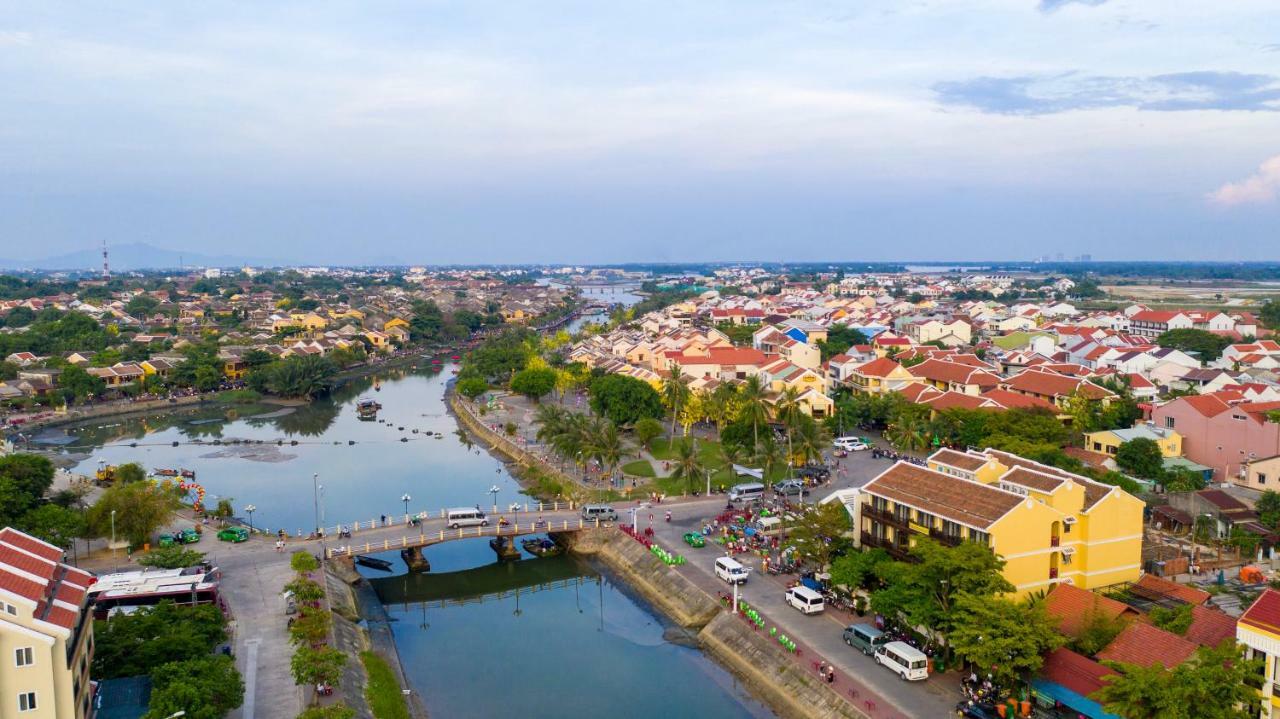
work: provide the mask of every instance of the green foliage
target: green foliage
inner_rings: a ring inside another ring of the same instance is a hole
[[[1257,688],[1263,676],[1263,659],[1246,659],[1244,648],[1227,638],[1217,647],[1200,647],[1193,659],[1168,670],[1158,662],[1150,667],[1118,663],[1107,663],[1121,673],[1104,677],[1106,685],[1091,697],[1102,704],[1107,711],[1131,719],[1250,719],[1258,715],[1258,710],[1250,707],[1258,701]]]
[[[364,665],[368,681],[365,688],[365,696],[375,719],[409,719],[409,711],[405,698],[395,674],[390,665],[378,655],[370,651],[360,652],[361,661]]]
[[[724,334],[736,345],[751,345],[754,333],[759,327],[745,324],[738,324],[731,322],[721,322],[716,324],[716,329]]]
[[[302,646],[295,651],[290,663],[290,669],[296,683],[300,685],[337,684],[347,660],[346,654],[330,647],[317,648]]]
[[[1269,299],[1261,308],[1258,315],[1264,325],[1269,328],[1274,329],[1280,329],[1280,300],[1274,299]]]
[[[231,657],[220,655],[192,658],[155,667],[151,673],[153,685],[148,711],[143,719],[164,719],[180,711],[186,711],[184,719],[219,719],[243,703],[244,685]]]
[[[29,351],[38,355],[47,356],[69,351],[99,351],[113,344],[114,337],[89,316],[78,312],[62,312],[55,310],[46,310],[37,314],[23,332],[0,334],[0,357],[16,352]]]
[[[875,589],[879,587],[878,571],[881,564],[894,561],[885,550],[879,548],[865,551],[851,551],[832,560],[830,573],[832,583],[837,586],[844,586],[854,589]]]
[[[215,647],[226,640],[225,618],[219,609],[214,605],[179,606],[166,599],[154,607],[126,615],[120,615],[95,623],[95,647],[92,674],[96,679],[107,679],[148,673],[160,665],[209,654]]]
[[[590,407],[594,413],[608,418],[617,425],[631,425],[643,418],[661,418],[664,413],[661,399],[657,392],[650,384],[636,378],[612,374],[593,379],[589,386]]]
[[[58,378],[58,385],[64,392],[77,399],[85,399],[95,397],[105,391],[105,382],[101,379],[90,374],[82,367],[71,365],[64,368]]]
[[[707,468],[697,447],[692,439],[686,438],[674,444],[675,454],[673,469],[670,476],[673,480],[685,482],[686,492],[692,493],[702,482],[706,476]]]
[[[49,459],[39,455],[23,453],[0,456],[0,477],[11,479],[18,490],[36,499],[42,497],[52,485],[55,470]]]
[[[126,484],[145,480],[147,476],[146,469],[136,462],[132,462],[119,465],[115,468],[115,477],[117,482]]]
[[[296,719],[354,719],[356,714],[355,710],[340,702],[332,705],[310,707],[306,709],[298,715]]]
[[[1125,442],[1120,445],[1115,456],[1115,460],[1119,468],[1134,476],[1147,479],[1162,479],[1166,476],[1163,464],[1163,456],[1158,443],[1151,439],[1140,437]]]
[[[267,392],[278,396],[310,398],[327,392],[332,389],[338,368],[330,358],[319,355],[304,355],[290,357],[258,368],[249,373],[247,380],[253,389],[260,392]]]
[[[1174,607],[1154,607],[1150,610],[1148,615],[1151,621],[1156,627],[1175,634],[1184,635],[1191,625],[1193,620],[1192,605],[1188,604],[1181,604]]]
[[[829,327],[827,339],[818,341],[817,345],[820,349],[822,361],[827,361],[833,356],[847,352],[852,345],[867,344],[868,340],[862,332],[842,324],[836,324]]]
[[[474,376],[461,379],[457,381],[456,386],[457,391],[463,396],[473,400],[490,389],[487,381],[482,377]]]
[[[525,396],[536,402],[554,389],[557,377],[556,371],[548,368],[528,368],[518,372],[512,377],[511,390]]]
[[[183,546],[175,544],[167,547],[159,547],[150,551],[138,559],[138,563],[143,566],[167,569],[176,569],[197,566],[204,560],[205,553],[189,549]]]
[[[320,584],[313,580],[306,577],[299,576],[285,585],[284,589],[292,593],[299,602],[305,603],[316,602],[323,598],[324,591]]]
[[[852,544],[846,535],[851,527],[850,517],[844,505],[838,501],[810,506],[794,523],[790,529],[787,546],[794,548],[796,558],[800,561],[820,569],[826,568],[831,562],[833,556],[846,552]]]
[[[304,608],[291,622],[288,629],[291,643],[302,645],[314,645],[322,643],[328,637],[332,624],[332,615],[329,611],[318,608]]]
[[[1162,347],[1178,349],[1206,362],[1220,357],[1223,351],[1230,343],[1230,339],[1205,330],[1188,328],[1171,330],[1160,335],[1156,341]]]
[[[1255,510],[1258,514],[1263,525],[1273,529],[1280,525],[1280,492],[1273,490],[1264,490],[1255,503]]]
[[[126,538],[136,547],[146,543],[157,530],[167,525],[179,504],[176,490],[166,484],[154,484],[146,482],[128,484],[118,483],[106,490],[89,510],[87,518],[89,529],[94,536],[107,537],[111,536],[111,512],[115,511],[115,536]]]
[[[953,627],[947,635],[947,641],[957,656],[991,674],[996,684],[1003,687],[1013,687],[1021,676],[1035,674],[1043,664],[1043,655],[1062,644],[1064,640],[1058,633],[1042,602],[1017,602],[998,597],[961,594],[956,598]]]
[[[648,449],[651,442],[663,434],[663,426],[656,418],[646,417],[636,421],[633,429],[637,440],[645,449]]]
[[[965,594],[975,597],[992,597],[1015,589],[1001,574],[1005,562],[986,546],[973,541],[965,541],[954,547],[948,547],[924,537],[916,539],[909,553],[918,561],[883,564],[876,568],[884,587],[871,595],[871,607],[881,614],[901,617],[910,626],[923,626],[935,633],[947,633],[954,627],[955,597]]]
[[[513,373],[524,368],[534,353],[533,345],[536,340],[536,333],[526,328],[507,328],[500,333],[487,338],[481,345],[470,352],[464,361],[460,374],[460,379],[473,376],[484,378],[492,382],[505,383]]]
[[[305,551],[300,550],[293,553],[290,558],[290,565],[293,571],[300,573],[309,573],[318,569],[319,563],[315,556]]]
[[[1085,616],[1081,628],[1076,637],[1071,643],[1071,649],[1085,656],[1093,656],[1113,641],[1118,634],[1127,626],[1127,621],[1117,616],[1112,616],[1098,610],[1095,601],[1095,606],[1091,608]]]
[[[7,524],[58,547],[68,548],[74,539],[85,535],[87,530],[83,513],[69,508],[50,503],[40,505],[23,514],[19,520]]]

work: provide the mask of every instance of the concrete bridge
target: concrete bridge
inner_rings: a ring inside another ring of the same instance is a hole
[[[493,538],[500,537],[509,539],[532,534],[575,532],[580,530],[614,526],[614,522],[602,522],[598,520],[584,520],[577,512],[562,511],[532,516],[517,516],[504,526],[500,526],[497,519],[489,518],[493,525],[451,528],[446,518],[418,519],[416,526],[410,522],[389,526],[370,528],[362,535],[353,534],[351,538],[330,539],[336,546],[326,545],[325,554],[326,558],[353,557],[392,550],[415,549],[450,541],[488,537]]]

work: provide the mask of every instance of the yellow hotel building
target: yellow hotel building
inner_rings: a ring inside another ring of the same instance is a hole
[[[904,558],[917,537],[928,536],[943,544],[954,545],[966,540],[983,543],[1006,561],[1003,573],[1019,596],[1065,582],[1087,590],[1139,579],[1144,502],[1115,487],[1001,451],[963,452],[943,448],[928,458],[927,467],[898,462],[864,486],[856,515],[860,546],[885,548],[893,557]]]
[[[1236,640],[1247,647],[1246,653],[1249,658],[1260,658],[1265,660],[1260,692],[1262,700],[1259,715],[1260,719],[1280,719],[1280,690],[1276,687],[1280,682],[1280,592],[1267,588],[1244,613],[1237,623]]]

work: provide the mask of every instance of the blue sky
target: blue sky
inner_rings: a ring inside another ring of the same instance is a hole
[[[0,258],[32,259],[118,241],[332,263],[389,260],[424,262],[1019,259],[1060,252],[1105,258],[1280,260],[1280,82],[1280,32],[1273,0],[1073,0],[581,2],[312,2],[19,3],[0,0]]]

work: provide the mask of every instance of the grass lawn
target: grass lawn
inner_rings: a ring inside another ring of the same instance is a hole
[[[697,439],[698,452],[704,464],[711,467],[716,468],[723,466],[723,459],[720,452],[720,443],[717,441]],[[687,439],[678,437],[674,442],[665,438],[653,440],[651,452],[654,457],[660,460],[675,460],[680,445]],[[690,437],[687,441],[693,441]]]
[[[636,460],[622,466],[623,472],[629,475],[652,478],[655,474],[651,463],[647,460]]]
[[[409,711],[400,686],[393,670],[385,660],[371,651],[364,651],[360,655],[368,677],[368,683],[365,689],[365,695],[375,719],[409,719]]]

